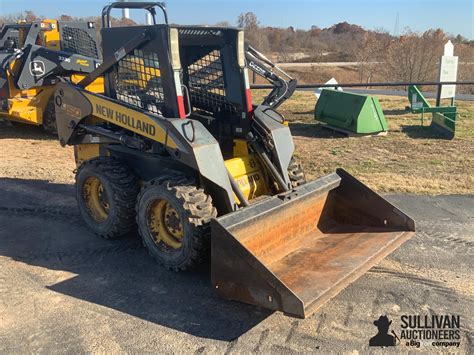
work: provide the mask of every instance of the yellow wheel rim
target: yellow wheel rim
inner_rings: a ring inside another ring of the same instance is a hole
[[[166,200],[159,199],[152,202],[149,206],[147,216],[147,225],[154,242],[157,246],[167,251],[180,249],[182,246],[182,242],[184,234],[183,225],[181,218],[177,210]]]
[[[90,175],[85,181],[83,185],[83,196],[85,203],[90,215],[94,218],[93,219],[100,223],[106,220],[108,216],[109,212],[110,205],[105,191],[103,185],[100,180],[96,177]]]

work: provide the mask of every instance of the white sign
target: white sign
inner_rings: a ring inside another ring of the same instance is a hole
[[[454,56],[454,46],[450,40],[448,40],[444,47],[444,56]]]
[[[454,51],[454,45],[449,40],[444,47],[444,54],[441,59],[439,82],[452,82],[457,80],[458,61],[458,57],[453,55]],[[448,98],[455,98],[456,86],[454,85],[443,85],[441,91],[441,99]]]
[[[324,89],[334,89],[335,91],[336,87],[338,91],[342,91],[344,90],[340,87],[337,87],[338,82],[337,81],[335,78],[331,78],[330,80],[325,83],[326,84],[330,84],[335,85],[334,87],[330,87],[318,88],[315,90],[315,96],[319,99],[321,92]]]

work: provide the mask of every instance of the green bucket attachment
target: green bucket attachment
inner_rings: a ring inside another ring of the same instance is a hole
[[[315,112],[315,119],[332,129],[351,135],[371,135],[384,133],[388,131],[388,126],[378,99],[372,96],[358,94],[333,90],[323,89],[316,105]]]
[[[454,139],[455,135],[456,111],[452,112],[446,112],[442,113],[434,112],[432,114],[432,118],[431,127],[439,132],[448,139]]]
[[[426,113],[432,113],[432,122],[430,127],[448,139],[453,139],[455,135],[455,126],[457,114],[457,110],[456,106],[431,106],[417,87],[411,84],[408,88],[408,98],[410,102],[410,108],[413,113],[421,113],[421,121],[423,126],[425,112]]]

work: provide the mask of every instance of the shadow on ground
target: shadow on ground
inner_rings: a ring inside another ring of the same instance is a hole
[[[291,123],[290,121],[289,126],[293,136],[307,137],[312,138],[330,139],[339,138],[347,138],[347,136],[341,133],[334,131],[319,124],[315,123],[309,123],[299,122]]]
[[[54,135],[43,130],[42,126],[36,126],[28,124],[24,124],[15,122],[11,122],[5,119],[0,117],[0,139],[4,139],[8,138],[13,139],[24,139],[47,140],[58,140],[57,136]]]
[[[405,125],[401,125],[401,131],[411,138],[418,139],[437,139],[448,140],[452,139],[452,135],[446,131],[446,132],[431,126]]]
[[[384,115],[387,116],[401,116],[406,115],[410,113],[410,111],[405,109],[389,109],[387,110],[383,110]]]
[[[18,261],[52,270],[67,271],[77,275],[65,281],[46,287],[57,292],[119,311],[157,324],[200,337],[231,341],[251,329],[271,314],[267,311],[251,306],[218,298],[211,289],[209,265],[205,265],[198,271],[179,274],[165,270],[151,259],[135,234],[113,241],[100,239],[87,230],[83,224],[75,204],[73,185],[51,184],[45,181],[12,179],[0,179],[0,227],[0,254]]]

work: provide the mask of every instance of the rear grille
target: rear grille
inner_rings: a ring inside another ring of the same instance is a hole
[[[210,35],[215,36],[223,36],[223,31],[218,29],[204,29],[184,28],[180,28],[179,30],[179,34],[181,35],[194,36],[206,36]]]
[[[61,44],[62,50],[68,52],[98,59],[99,57],[97,49],[96,41],[86,30],[72,27],[66,26],[62,28],[61,39]]]

